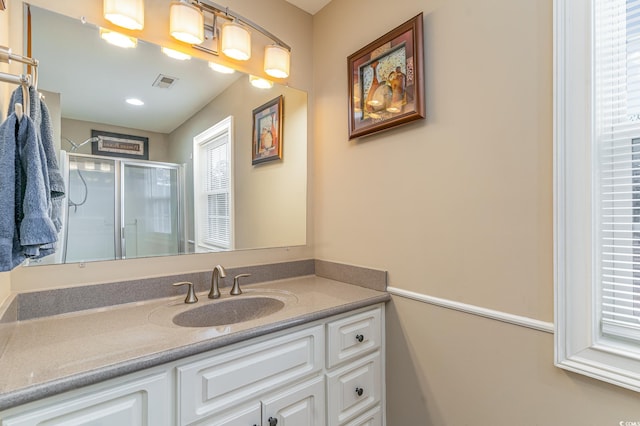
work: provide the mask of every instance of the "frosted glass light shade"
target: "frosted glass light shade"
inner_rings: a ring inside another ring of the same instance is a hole
[[[196,7],[188,3],[180,1],[171,2],[170,11],[170,34],[178,40],[190,44],[201,44],[204,40],[204,17],[201,11]]]
[[[221,40],[221,51],[228,57],[238,60],[248,60],[251,56],[251,33],[244,27],[234,22],[229,22],[222,25]]]
[[[288,50],[278,45],[270,45],[265,47],[264,66],[264,71],[269,75],[275,78],[285,78],[289,76],[290,64],[290,54]]]
[[[105,19],[118,26],[132,30],[141,30],[144,26],[144,0],[103,0],[103,15]]]

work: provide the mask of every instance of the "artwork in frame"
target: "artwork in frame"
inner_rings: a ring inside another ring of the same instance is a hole
[[[92,130],[91,135],[93,139],[92,146],[92,154],[96,155],[118,157],[142,160],[149,160],[149,142],[148,137],[135,136],[96,130]]]
[[[425,118],[423,63],[423,15],[421,13],[348,57],[349,107],[349,139],[360,137],[392,128],[416,120]]]
[[[252,157],[252,165],[253,165],[282,158],[283,136],[283,97],[282,95],[253,110],[253,126]]]

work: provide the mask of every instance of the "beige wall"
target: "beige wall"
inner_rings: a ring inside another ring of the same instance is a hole
[[[307,96],[305,92],[278,84],[268,90],[253,88],[246,76],[241,76],[236,82],[196,114],[171,133],[169,145],[175,162],[187,164],[186,176],[193,176],[193,138],[230,115],[234,118],[234,172],[235,247],[240,248],[278,247],[305,243],[306,228],[307,118]],[[283,134],[283,159],[252,166],[251,144],[252,138],[252,110],[281,95],[284,99],[284,109]],[[188,207],[189,239],[194,240],[193,211]],[[187,188],[187,207],[193,205],[193,186]]]
[[[546,321],[553,322],[552,122],[552,0],[399,0],[391,3],[380,0],[334,0],[314,18],[314,86],[316,117],[314,140],[314,233],[316,258],[389,270],[390,286]],[[387,388],[389,425],[503,425],[616,424],[640,419],[637,394],[553,367],[553,335],[395,297],[387,314]],[[346,56],[422,11],[425,31],[426,120],[351,142],[347,137]]]
[[[113,262],[94,262],[85,264],[20,267],[10,272],[11,291],[29,291],[38,289],[106,282],[117,280],[166,275],[189,271],[209,270],[218,262],[228,267],[286,261],[313,257],[309,227],[313,224],[308,207],[307,244],[303,246],[221,253],[177,256],[169,258],[135,259]],[[276,34],[292,47],[291,76],[287,83],[294,87],[310,92],[312,84],[311,48],[312,44],[312,17],[283,0],[268,0],[257,2],[253,0],[229,0],[224,4],[239,14],[249,17],[255,22]],[[168,36],[168,12],[169,0],[146,0],[145,31],[131,33],[138,37],[170,47],[183,49]],[[83,0],[80,5],[76,0],[31,0],[31,4],[79,18],[84,15],[89,22],[94,22],[100,25],[109,26],[101,17],[102,0]],[[13,9],[8,27],[10,34],[10,44],[18,54],[22,51],[22,1],[11,0],[9,6]],[[256,55],[248,65],[236,64],[239,68],[258,74],[263,74],[260,64],[262,52],[255,49]],[[310,105],[310,115],[314,111]],[[0,280],[0,292],[3,287]]]

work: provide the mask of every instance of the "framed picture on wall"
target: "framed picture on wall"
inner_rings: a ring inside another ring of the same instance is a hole
[[[92,155],[109,156],[145,160],[149,160],[149,141],[147,137],[136,136],[95,130],[91,130],[91,135],[94,140],[92,143]]]
[[[349,125],[349,140],[392,128],[412,121],[425,118],[423,71],[423,14],[420,14],[369,44],[348,57]]]
[[[282,95],[253,110],[253,120],[252,161],[252,165],[274,160],[282,159],[283,133],[283,97]]]

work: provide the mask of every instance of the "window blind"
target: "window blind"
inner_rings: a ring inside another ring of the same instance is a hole
[[[595,77],[594,122],[597,160],[595,165],[597,188],[595,198],[597,229],[598,300],[600,307],[600,320],[601,330],[604,335],[619,337],[640,341],[640,0],[595,0],[595,47],[594,51]]]
[[[201,205],[207,210],[202,216],[202,222],[200,226],[201,232],[200,239],[205,245],[223,248],[231,248],[230,187],[230,148],[227,135],[225,134],[214,139],[210,142],[202,146],[202,155],[204,176],[205,180],[202,195],[204,199]]]

